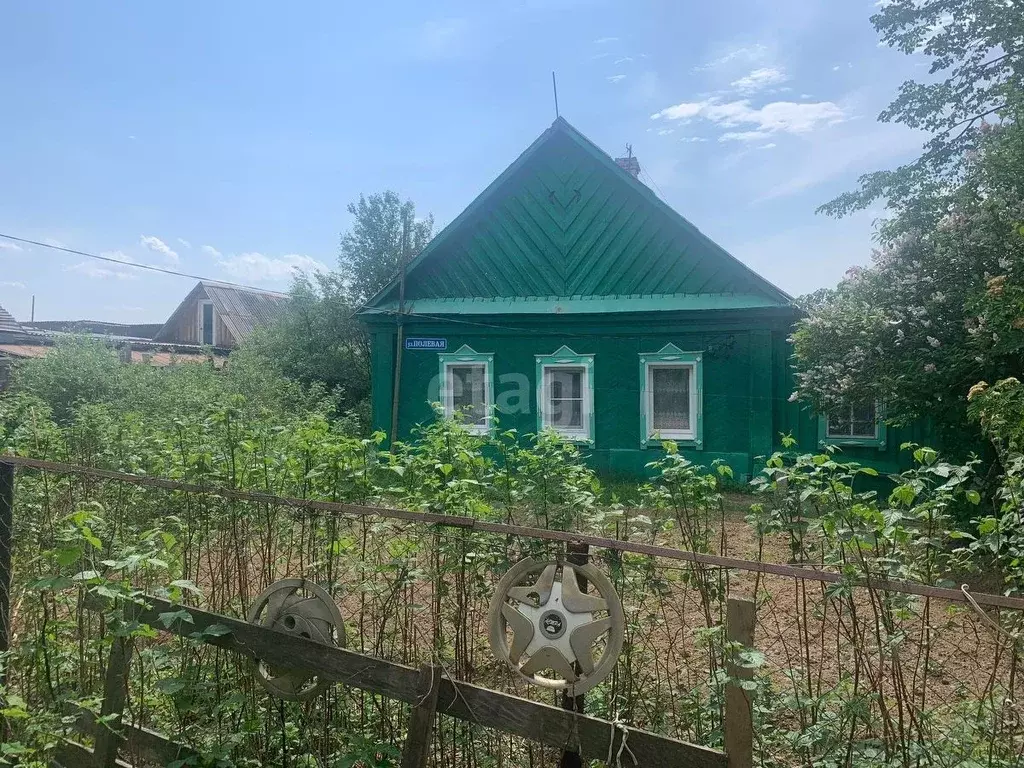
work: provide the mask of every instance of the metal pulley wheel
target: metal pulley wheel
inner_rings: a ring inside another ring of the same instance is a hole
[[[553,689],[571,689],[574,695],[580,695],[594,687],[612,671],[622,648],[624,635],[624,615],[621,603],[608,578],[593,565],[574,565],[553,561],[542,561],[526,558],[513,566],[499,582],[489,608],[489,633],[492,652],[511,666],[518,675],[530,683]],[[583,577],[597,594],[586,593],[579,588],[577,576]]]
[[[283,579],[274,583],[257,597],[247,616],[249,623],[309,639],[333,647],[345,647],[344,623],[339,608],[327,591],[318,585],[303,579]],[[255,664],[255,675],[262,685],[273,695],[283,699],[301,701],[314,697],[331,684],[304,670],[279,668],[257,660]]]

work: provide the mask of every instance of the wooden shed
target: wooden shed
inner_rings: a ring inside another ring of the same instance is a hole
[[[740,476],[750,476],[761,458],[779,447],[782,433],[800,436],[803,450],[815,450],[819,443],[835,442],[864,462],[885,469],[899,466],[898,438],[886,430],[873,404],[825,419],[788,400],[794,385],[787,337],[800,314],[791,297],[718,246],[639,181],[636,157],[613,159],[560,117],[407,266],[403,304],[397,277],[360,311],[371,334],[372,417],[375,428],[390,432],[395,373],[399,367],[398,438],[406,438],[415,426],[433,418],[432,402],[482,434],[514,427],[521,435],[549,428],[580,444],[595,467],[608,474],[640,475],[669,438],[699,464],[722,458]]]
[[[208,281],[199,281],[153,338],[154,342],[189,344],[226,348],[234,348],[257,327],[270,324],[280,315],[288,296],[283,293],[246,288]]]

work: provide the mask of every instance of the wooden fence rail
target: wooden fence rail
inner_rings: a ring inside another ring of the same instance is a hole
[[[848,583],[852,586],[867,586],[866,582],[809,566],[799,566],[726,557],[580,533],[505,524],[441,513],[408,511],[390,508],[278,496],[270,494],[180,481],[23,457],[0,455],[0,468],[5,464],[39,470],[78,475],[188,493],[214,495],[228,499],[358,517],[373,516],[421,524],[445,526],[540,540],[571,542],[612,550],[703,564],[715,567],[761,573],[828,583]],[[972,602],[963,591],[914,582],[886,579],[881,573],[871,577],[871,588],[964,603]],[[970,592],[970,598],[979,605],[1024,610],[1024,598],[993,594]]]
[[[566,710],[440,676],[436,681],[436,712],[557,748],[572,746],[586,759],[606,759],[609,753],[615,754],[625,737],[637,766],[707,768],[727,768],[728,762],[723,752]],[[184,611],[192,620],[178,619],[165,631],[185,637],[201,637],[202,641],[283,668],[300,668],[326,680],[366,690],[415,705],[424,700],[423,677],[420,670],[339,648],[325,646],[315,641],[252,624],[233,618],[147,596],[144,604],[125,604],[126,619],[163,629],[160,615]],[[215,625],[227,633],[204,637],[203,630]],[[147,741],[127,728],[125,740]],[[120,696],[119,689],[109,686],[104,698]],[[430,739],[418,741],[426,750]],[[112,762],[96,764],[107,768]],[[98,611],[101,605],[89,606]],[[148,743],[153,743],[151,731]]]

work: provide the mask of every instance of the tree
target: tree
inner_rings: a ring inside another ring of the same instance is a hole
[[[323,384],[330,389],[342,411],[360,410],[369,395],[369,356],[367,336],[355,316],[358,305],[352,302],[346,282],[340,272],[319,273],[297,276],[290,291],[291,297],[283,314],[274,324],[255,333],[246,344],[257,349],[262,357],[275,361],[286,376],[305,385]]]
[[[852,270],[836,289],[817,295],[794,333],[799,396],[823,410],[842,402],[872,400],[884,402],[887,421],[897,424],[924,418],[931,420],[946,445],[963,447],[980,435],[967,419],[967,392],[979,380],[993,381],[1019,374],[1024,338],[1024,126],[1009,118],[999,126],[987,125],[978,132],[977,149],[964,158],[962,177],[956,187],[923,193],[901,202],[899,214],[882,228],[885,234],[869,268]],[[1007,109],[1006,116],[1017,118],[1016,106]]]
[[[410,256],[415,256],[431,238],[433,227],[433,215],[420,220],[415,219],[415,204],[410,200],[402,202],[395,192],[389,191],[360,197],[358,202],[349,204],[347,209],[355,218],[351,229],[342,235],[338,265],[345,282],[349,299],[357,305],[364,303],[382,288],[398,273],[401,263],[403,247],[403,226],[406,221],[409,225]]]
[[[1024,12],[1020,0],[890,0],[871,19],[883,42],[907,54],[922,53],[932,57],[930,75],[946,74],[946,79],[927,83],[907,81],[901,87],[896,98],[879,116],[880,121],[900,123],[933,133],[919,158],[894,170],[874,172],[861,177],[858,190],[842,194],[819,209],[832,215],[842,215],[863,208],[882,196],[898,212],[903,204],[958,182],[966,171],[965,160],[981,146],[984,123],[1010,119],[1013,100],[1024,91]]]
[[[288,377],[305,385],[320,383],[328,387],[342,412],[353,411],[368,426],[370,384],[368,339],[365,330],[355,315],[359,308],[397,274],[402,259],[404,223],[409,222],[410,257],[419,252],[431,238],[433,216],[417,221],[413,201],[402,202],[396,193],[387,191],[369,196],[361,195],[358,202],[349,205],[348,210],[355,218],[350,230],[342,235],[337,271],[297,276],[291,290],[291,298],[285,311],[276,323],[254,335],[248,344],[259,350],[260,356],[274,361]]]

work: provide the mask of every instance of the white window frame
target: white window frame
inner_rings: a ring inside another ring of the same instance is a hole
[[[593,373],[594,355],[579,355],[565,345],[552,355],[536,355],[536,391],[538,419],[538,431],[551,430],[567,441],[580,443],[593,444],[595,438]],[[581,388],[581,428],[560,427],[549,423],[548,398],[544,384],[547,370],[582,369]]]
[[[640,352],[640,448],[657,448],[666,440],[676,440],[685,447],[700,451],[704,450],[704,356],[702,352],[686,352],[670,342],[656,352]],[[663,430],[659,432],[654,429],[654,395],[652,367],[690,367],[690,428]]]
[[[452,367],[464,367],[479,366],[484,368],[484,378],[485,418],[483,424],[463,423],[464,427],[473,434],[482,435],[488,434],[493,429],[493,406],[494,402],[493,381],[493,354],[477,354],[465,344],[457,353],[439,355],[441,383],[441,402],[444,415],[449,419],[455,417],[454,394],[454,383],[449,372]]]
[[[208,305],[211,307],[211,321],[212,325],[211,332],[211,341],[210,346],[217,346],[216,316],[216,310],[212,301],[208,299],[203,299],[198,301],[198,314],[197,321],[198,343],[204,345],[203,337],[204,323],[204,307]]]
[[[644,364],[644,374],[647,378],[647,437],[652,438],[659,438],[663,440],[697,440],[697,363],[648,362]],[[654,430],[654,371],[659,368],[676,368],[685,369],[690,372],[688,385],[690,392],[689,404],[690,412],[690,429],[670,429]]]

